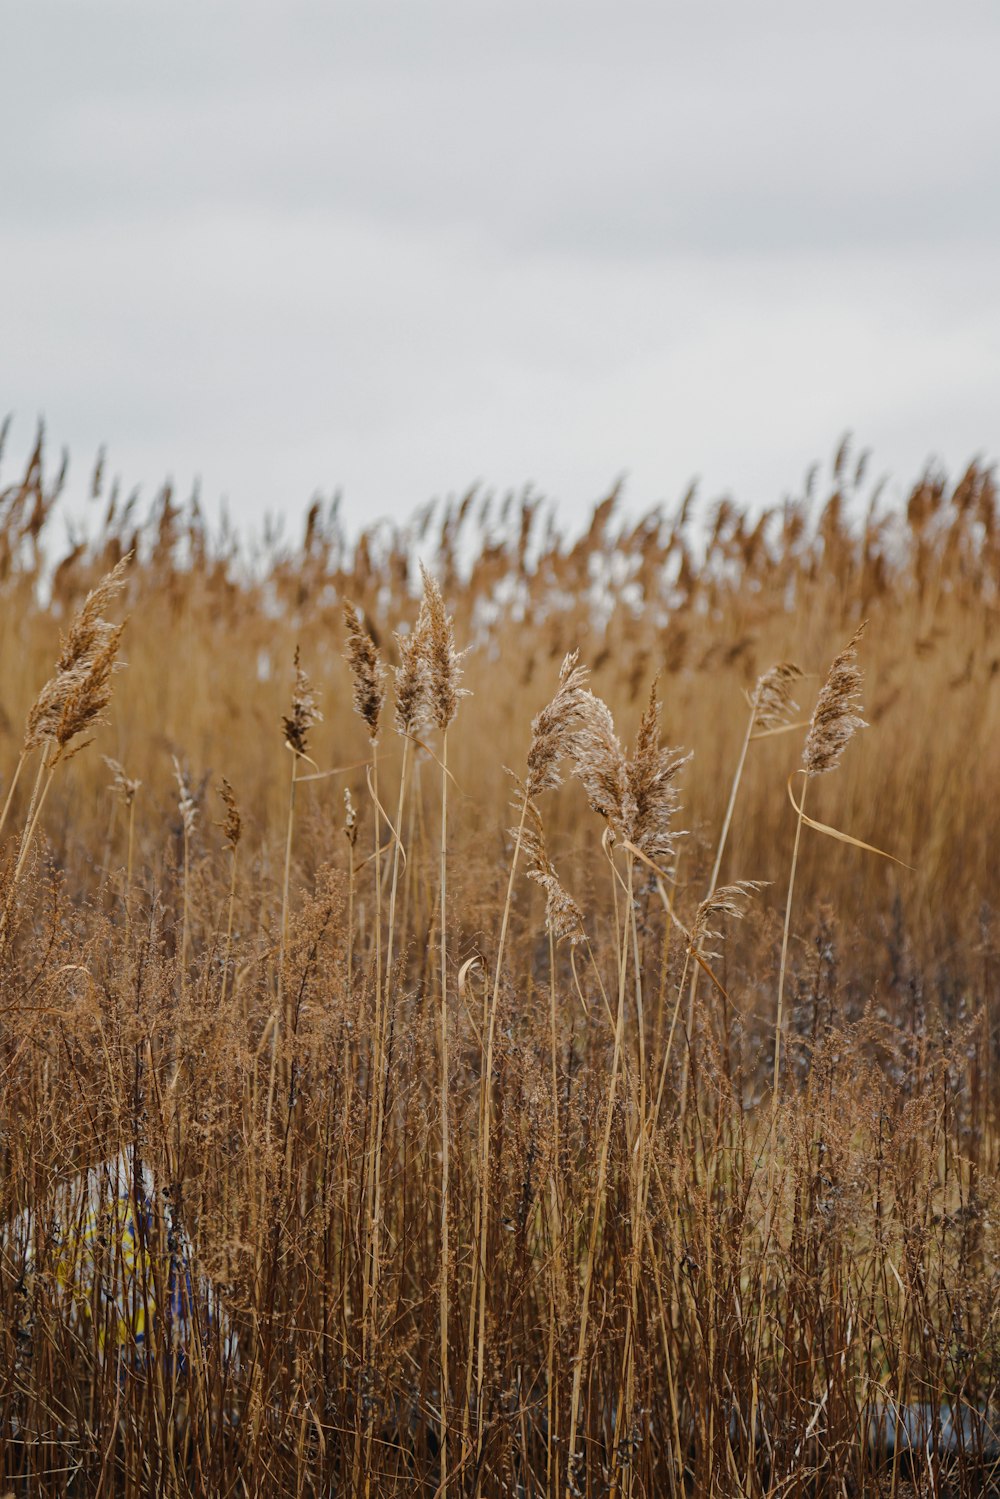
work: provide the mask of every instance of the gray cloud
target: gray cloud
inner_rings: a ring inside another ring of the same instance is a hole
[[[722,3],[490,5],[181,5],[138,16],[132,5],[17,2],[4,12],[7,77],[0,98],[0,248],[4,293],[0,402],[30,420],[41,409],[81,458],[104,437],[130,480],[201,474],[208,497],[225,490],[249,516],[269,505],[299,510],[314,487],[344,484],[349,515],[398,512],[478,477],[501,486],[532,480],[579,508],[625,469],[636,505],[676,494],[693,472],[754,501],[773,499],[848,425],[904,478],[935,450],[954,465],[998,442],[1000,203],[1000,103],[993,81],[1000,15],[992,4],[783,5]]]

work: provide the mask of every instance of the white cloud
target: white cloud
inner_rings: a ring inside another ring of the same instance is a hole
[[[1000,15],[991,4],[802,7],[724,4],[494,6],[210,6],[143,15],[126,6],[25,3],[8,8],[9,72],[0,101],[0,131],[17,144],[0,167],[0,262],[3,278],[0,408],[18,411],[23,441],[37,411],[84,466],[102,439],[128,482],[202,477],[207,499],[226,491],[237,511],[258,518],[266,505],[300,512],[314,488],[344,486],[347,515],[357,523],[479,479],[500,488],[533,480],[575,514],[626,470],[633,506],[676,497],[694,473],[755,503],[777,498],[848,427],[903,479],[935,451],[953,466],[1000,447],[996,394],[1000,372],[1000,204],[994,194],[1000,103],[991,75]]]

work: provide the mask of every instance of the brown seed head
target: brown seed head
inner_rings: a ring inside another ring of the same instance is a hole
[[[634,754],[626,767],[627,799],[627,818],[631,826],[629,840],[655,863],[673,858],[677,835],[670,824],[680,802],[676,782],[679,771],[690,757],[679,750],[663,747],[660,743],[659,714],[660,708],[654,679],[646,709],[641,720]]]
[[[399,664],[394,670],[394,690],[395,702],[394,725],[397,732],[404,736],[415,732],[430,720],[427,637],[429,624],[426,602],[422,602],[413,628],[406,634],[395,633],[394,637],[399,655]]]
[[[573,771],[583,787],[591,807],[609,823],[617,835],[626,837],[628,783],[626,758],[614,728],[613,717],[606,703],[588,689],[580,694],[578,721],[572,736]]]
[[[384,681],[385,667],[371,634],[366,630],[356,609],[350,602],[345,602],[343,610],[348,639],[348,648],[345,656],[354,677],[353,703],[356,711],[366,723],[371,741],[377,741],[381,713],[385,695]]]
[[[140,780],[129,778],[120,762],[108,756],[104,756],[104,762],[113,775],[113,787],[117,791],[126,807],[131,807],[142,784]]]
[[[344,788],[345,817],[344,832],[349,844],[352,849],[356,846],[358,835],[358,821],[357,812],[349,787]]]
[[[85,673],[79,666],[69,670],[59,672],[45,683],[28,714],[24,742],[24,751],[30,751],[47,741],[55,738],[61,720],[66,699],[79,684]]]
[[[297,645],[294,657],[295,687],[293,691],[291,715],[282,718],[286,745],[297,755],[306,756],[309,730],[317,722],[322,721],[322,714],[319,709],[317,695],[308,677],[301,666],[299,647]]]
[[[72,621],[62,643],[60,656],[57,665],[57,672],[67,672],[84,663],[106,643],[106,633],[111,628],[102,617],[103,612],[124,587],[127,569],[134,553],[129,552],[96,586],[88,595],[79,611]]]
[[[802,676],[800,668],[792,663],[780,662],[773,666],[759,678],[751,698],[755,726],[762,730],[777,729],[788,723],[799,709],[792,696],[795,684]]]
[[[101,633],[101,642],[84,667],[66,673],[67,685],[53,736],[58,746],[53,764],[81,750],[91,740],[70,749],[71,742],[79,735],[104,720],[104,714],[110,703],[112,693],[111,686],[113,674],[120,667],[117,654],[124,626],[107,626]]]
[[[110,678],[118,665],[116,657],[123,627],[110,624],[101,617],[101,611],[124,587],[124,574],[131,557],[131,552],[90,592],[63,639],[55,673],[42,688],[27,717],[24,750],[29,751],[48,741],[55,740],[58,746],[57,759],[67,757],[72,738],[99,720],[110,701]]]
[[[229,847],[234,853],[240,841],[242,830],[242,821],[234,791],[227,779],[223,778],[218,786],[218,793],[223,803],[226,813],[224,821],[216,825],[222,828],[224,837]]]
[[[590,694],[586,691],[587,669],[578,665],[578,651],[565,655],[560,671],[558,688],[551,702],[538,713],[531,723],[532,737],[527,759],[527,795],[533,797],[546,790],[554,789],[562,783],[561,764],[563,758],[572,758],[574,754],[574,736],[581,723],[584,705]]]
[[[178,788],[178,807],[181,815],[184,833],[189,836],[194,832],[197,816],[197,808],[188,776],[181,766],[175,754],[172,758],[176,784]]]
[[[719,887],[699,905],[691,931],[691,945],[698,948],[702,943],[719,937],[721,933],[711,928],[715,917],[724,916],[734,919],[741,919],[745,916],[747,907],[754,894],[763,887],[766,882],[754,881],[738,881],[732,884]]]
[[[522,834],[522,847],[526,856],[528,878],[539,884],[546,893],[546,927],[556,941],[567,937],[573,946],[585,940],[582,911],[562,885],[546,850],[542,823],[534,804],[528,802],[529,822]],[[517,830],[512,828],[510,836],[517,837]]]
[[[857,646],[866,627],[863,622],[845,648],[834,660],[818,697],[805,742],[802,764],[807,776],[811,777],[837,768],[844,750],[857,730],[867,726],[860,714],[862,675],[857,659]]]
[[[660,746],[659,707],[654,683],[641,721],[633,757],[627,760],[614,728],[613,718],[606,703],[587,690],[583,695],[580,727],[574,736],[574,772],[584,788],[592,808],[606,819],[617,838],[631,843],[656,864],[673,856],[678,835],[670,825],[678,804],[676,776],[689,757],[680,751]]]
[[[453,621],[447,613],[438,585],[421,562],[420,568],[424,592],[423,598],[427,620],[425,643],[428,700],[431,719],[435,727],[442,731],[446,730],[457,714],[460,698],[469,694],[460,687],[464,652],[460,653],[455,650]]]

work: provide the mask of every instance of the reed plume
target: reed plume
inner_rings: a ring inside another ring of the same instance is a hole
[[[558,687],[552,699],[531,721],[531,737],[527,758],[527,771],[524,784],[526,797],[533,799],[544,791],[556,789],[562,782],[562,762],[574,756],[576,737],[591,695],[586,690],[588,670],[578,664],[579,652],[575,651],[565,656],[560,667]]]
[[[394,636],[400,663],[394,668],[394,727],[401,736],[409,736],[415,733],[429,721],[430,713],[428,682],[428,656],[427,635],[429,621],[426,603],[422,601],[415,623],[407,633],[397,632]]]
[[[322,714],[319,709],[317,693],[302,666],[300,648],[296,646],[293,660],[294,682],[290,714],[283,716],[282,721],[286,746],[291,750],[296,758],[307,756],[309,733],[315,724],[322,721]]]
[[[792,695],[796,684],[802,677],[801,669],[793,663],[780,661],[759,677],[751,697],[752,719],[754,729],[769,733],[785,728],[799,707]]]
[[[424,591],[425,621],[423,645],[428,709],[431,721],[444,734],[456,716],[461,698],[469,694],[461,685],[463,652],[458,652],[455,647],[453,622],[446,610],[439,586],[421,562],[420,569]]]
[[[714,926],[719,917],[741,920],[745,917],[748,904],[756,892],[764,888],[764,882],[752,880],[741,880],[727,885],[719,886],[699,904],[690,929],[690,948],[701,951],[705,942],[716,940],[722,935]],[[709,951],[707,957],[718,956]]]
[[[44,685],[28,713],[23,744],[0,818],[0,831],[4,825],[23,766],[34,749],[43,749],[29,804],[18,855],[0,926],[0,932],[5,931],[10,908],[57,764],[88,746],[90,739],[70,749],[73,740],[101,721],[110,703],[113,674],[120,666],[117,656],[124,626],[107,623],[101,613],[121,592],[132,556],[130,552],[90,591],[62,640],[55,673]]]
[[[691,756],[680,751],[660,745],[659,706],[655,681],[640,723],[633,756],[626,757],[616,732],[608,704],[588,690],[582,693],[577,721],[572,737],[573,770],[584,789],[592,809],[605,819],[618,841],[632,846],[657,865],[673,858],[679,833],[672,824],[678,803],[677,774]]]
[[[234,854],[242,838],[242,819],[233,788],[227,779],[223,776],[217,790],[225,810],[225,819],[217,825],[221,828],[225,842]]]
[[[343,613],[348,640],[346,656],[354,680],[353,701],[355,710],[366,724],[370,740],[374,743],[378,738],[381,714],[385,696],[385,667],[377,647],[354,605],[345,600]]]
[[[562,884],[548,854],[541,819],[533,804],[529,810],[530,826],[524,829],[522,835],[522,847],[526,862],[527,877],[543,889],[546,900],[545,928],[556,941],[567,939],[574,946],[586,940],[582,910]],[[509,835],[516,840],[518,829],[512,828]]]
[[[827,678],[818,696],[805,741],[802,759],[802,767],[807,777],[811,778],[837,768],[844,751],[856,732],[867,725],[861,714],[861,698],[862,675],[857,658],[857,648],[866,628],[865,621],[858,628],[848,644],[832,662]]]

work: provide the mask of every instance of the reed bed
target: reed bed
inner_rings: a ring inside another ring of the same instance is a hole
[[[772,1496],[989,1493],[1000,1454],[1000,1219],[996,949],[1000,509],[991,471],[924,475],[890,508],[846,444],[803,494],[756,518],[728,503],[626,520],[616,494],[597,505],[587,534],[567,541],[537,497],[472,494],[349,540],[334,505],[314,504],[300,543],[270,533],[254,550],[164,491],[144,510],[95,473],[91,535],[54,560],[61,486],[40,438],[24,473],[0,488],[0,748],[5,750],[0,928],[0,1482],[16,1495]]]

